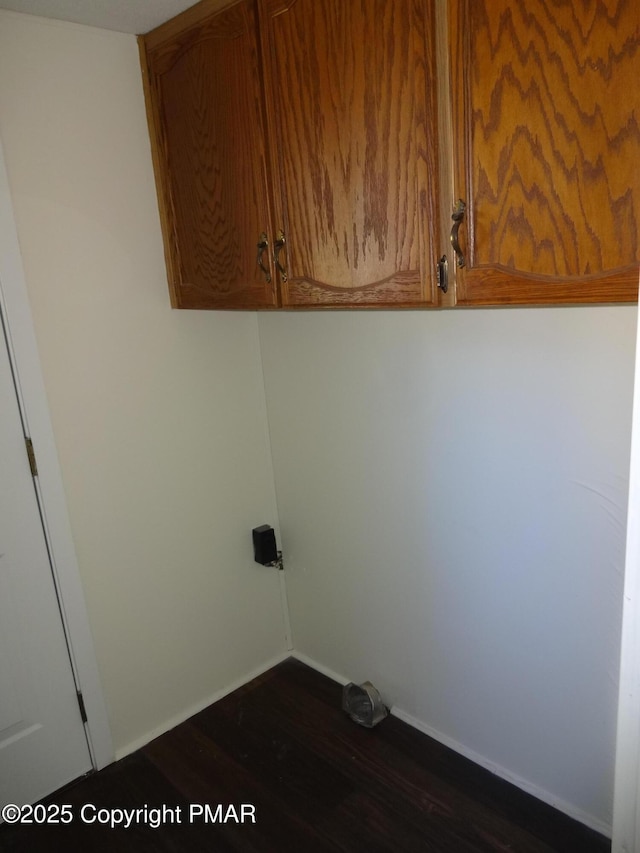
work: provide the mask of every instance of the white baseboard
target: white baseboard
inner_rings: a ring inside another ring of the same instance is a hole
[[[564,801],[502,767],[488,760],[482,756],[419,720],[397,707],[393,707],[389,710],[392,715],[499,777],[590,828],[611,839],[612,826]],[[337,673],[299,652],[293,651],[292,656],[324,675],[343,685],[352,680]]]
[[[496,764],[426,724],[399,708],[393,706],[389,712],[394,716],[492,773],[592,829],[611,839],[612,827],[597,818],[554,796],[538,786]],[[334,671],[302,653],[292,650],[283,653],[273,658],[257,669],[250,672],[227,687],[215,693],[129,744],[117,752],[116,761],[138,750],[157,737],[167,732],[188,719],[288,658],[292,657],[342,685],[349,683],[350,679]]]
[[[337,673],[305,655],[293,649],[290,656],[320,673],[343,685],[350,683],[352,679],[349,679]]]
[[[291,656],[289,650],[271,659],[258,668],[249,672],[226,687],[218,691],[166,721],[161,725],[153,729],[137,739],[129,743],[124,747],[116,751],[116,761],[121,759],[143,747],[156,738],[166,733],[232,692],[248,683]]]
[[[552,795],[543,789],[494,763],[442,733],[423,723],[401,709],[393,707],[390,712],[394,716],[487,770],[499,777],[590,828],[611,839],[612,827],[604,822],[566,802]]]

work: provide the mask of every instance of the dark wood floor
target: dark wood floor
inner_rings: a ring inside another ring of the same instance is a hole
[[[70,804],[73,821],[66,826],[0,826],[0,849],[5,853],[52,851],[186,851],[190,852],[263,851],[312,853],[316,851],[486,853],[493,851],[516,853],[600,853],[611,850],[609,841],[484,770],[391,716],[371,731],[355,724],[340,710],[341,686],[294,660],[289,660],[162,736],[138,752],[46,799],[44,805]],[[118,817],[117,809],[142,809],[131,828],[113,828],[86,822],[100,813],[102,818]],[[166,806],[164,824],[158,829],[150,825],[161,816],[151,809]],[[198,807],[210,805],[209,822]]]

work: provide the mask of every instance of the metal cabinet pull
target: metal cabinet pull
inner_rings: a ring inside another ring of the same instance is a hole
[[[274,254],[274,262],[280,274],[282,282],[287,282],[287,273],[285,267],[279,262],[280,253],[285,244],[285,236],[283,230],[281,229],[277,233],[277,238],[274,245],[275,249]]]
[[[264,275],[266,283],[271,283],[271,276],[270,271],[263,263],[263,256],[264,250],[268,248],[269,243],[266,233],[262,231],[257,246],[258,253],[257,254],[257,264]]]
[[[448,290],[448,261],[446,255],[443,255],[436,265],[437,285],[445,294]]]
[[[462,222],[466,208],[465,202],[461,199],[459,199],[452,214],[452,219],[454,223],[451,230],[450,240],[455,253],[458,267],[463,267],[465,264],[465,258],[458,241],[458,233],[460,225]]]

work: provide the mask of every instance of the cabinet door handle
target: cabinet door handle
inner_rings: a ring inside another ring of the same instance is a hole
[[[280,253],[285,244],[285,236],[283,230],[280,229],[277,234],[277,238],[274,245],[275,249],[274,254],[274,262],[280,274],[282,282],[287,282],[287,273],[285,267],[279,262]]]
[[[263,256],[264,250],[268,248],[269,243],[266,233],[262,231],[257,246],[258,253],[257,254],[257,265],[264,275],[266,283],[271,283],[271,277],[270,270],[263,264]]]
[[[465,264],[465,258],[458,241],[458,231],[463,219],[466,208],[465,202],[460,198],[455,207],[451,217],[454,223],[451,230],[450,240],[455,253],[458,267],[463,267]]]
[[[448,261],[446,255],[443,255],[436,265],[437,285],[445,294],[448,290]]]

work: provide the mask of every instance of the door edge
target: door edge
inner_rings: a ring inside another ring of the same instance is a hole
[[[47,401],[32,317],[30,309],[2,144],[0,139],[0,298],[11,364],[15,379],[19,406],[24,425],[36,448],[38,463],[37,489],[61,610],[61,614],[72,661],[72,667],[84,700],[87,718],[85,726],[93,766],[97,771],[115,760],[113,744],[82,587]]]

